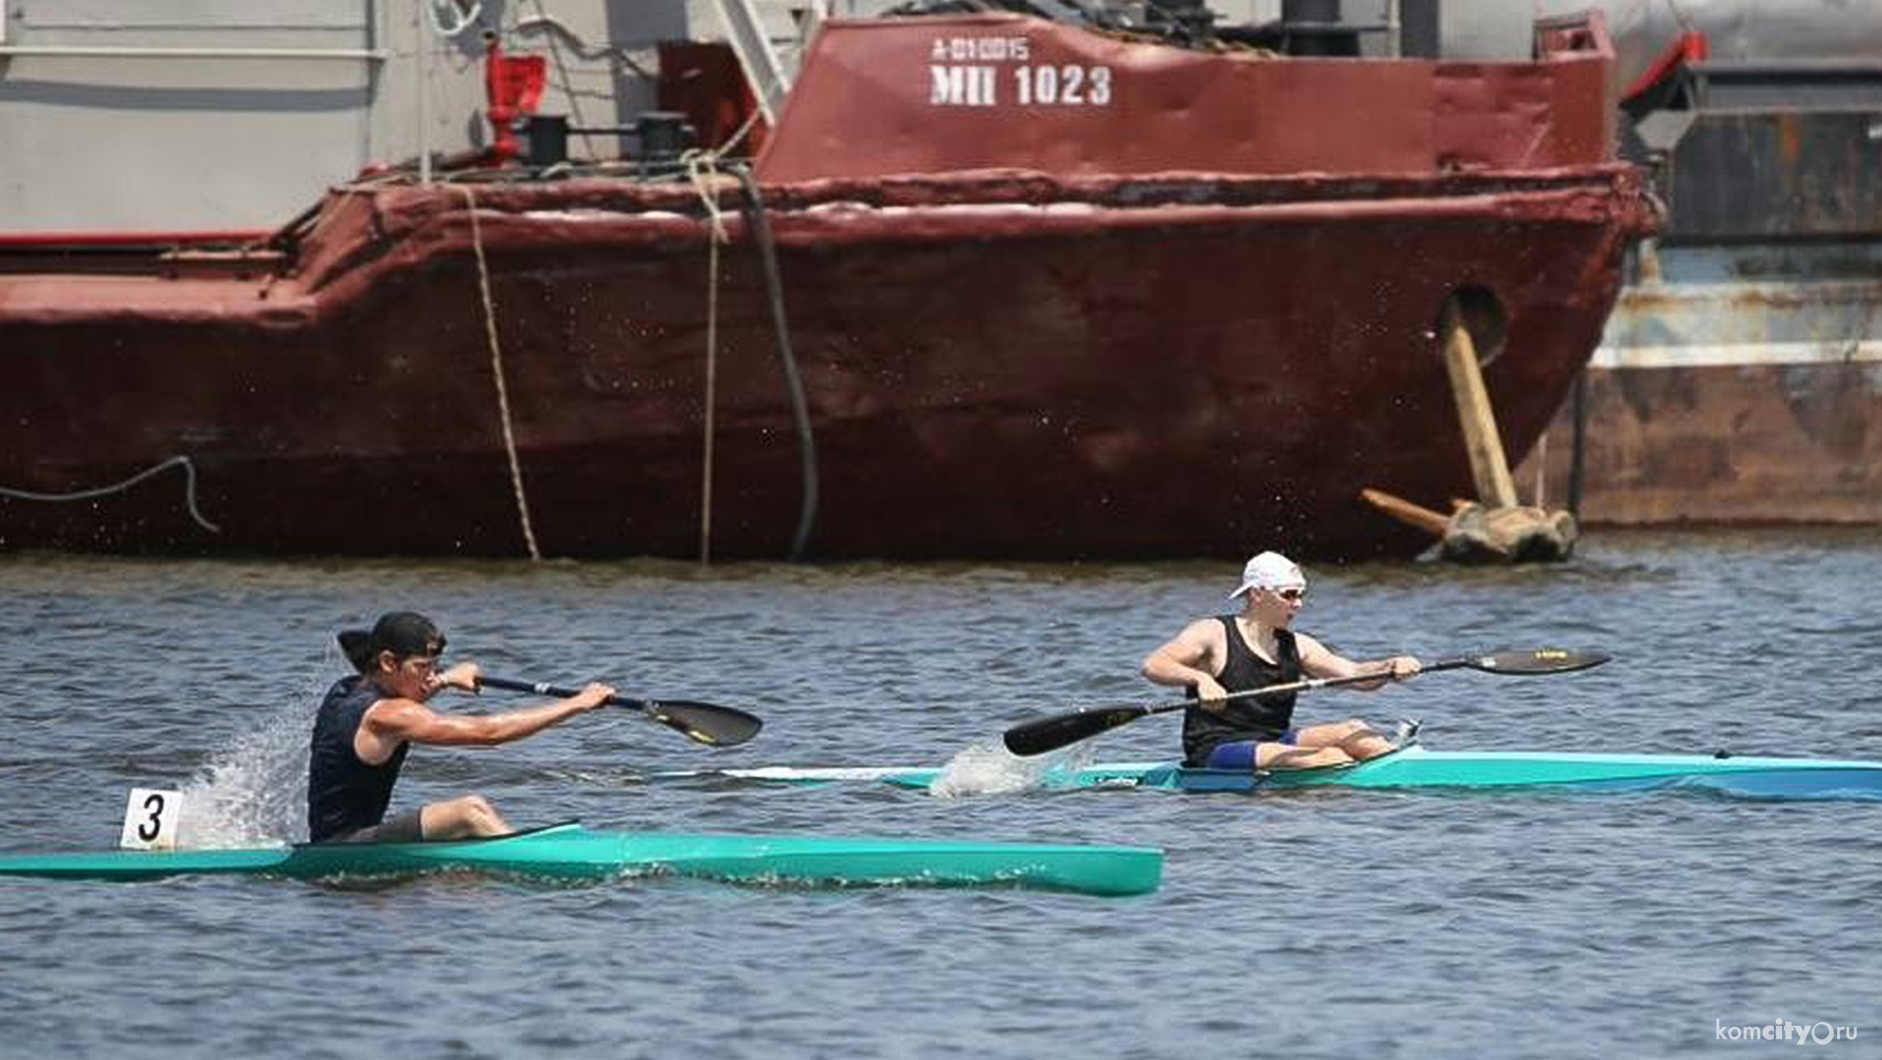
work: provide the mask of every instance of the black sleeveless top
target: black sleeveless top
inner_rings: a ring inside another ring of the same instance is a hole
[[[382,822],[395,784],[410,745],[402,742],[384,764],[375,767],[359,760],[352,743],[366,711],[385,696],[378,686],[362,676],[353,675],[339,680],[326,695],[318,711],[311,740],[308,792],[309,842],[317,842]]]
[[[1271,741],[1279,738],[1290,727],[1296,694],[1226,701],[1222,715],[1195,706],[1186,708],[1183,735],[1186,765],[1201,766],[1219,744],[1243,741]],[[1262,659],[1245,643],[1233,616],[1217,616],[1225,631],[1227,659],[1216,679],[1226,692],[1242,692],[1300,680],[1302,675],[1297,644],[1291,630],[1276,629],[1278,666]],[[1197,696],[1193,686],[1188,695]]]

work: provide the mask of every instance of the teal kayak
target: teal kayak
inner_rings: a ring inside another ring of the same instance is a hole
[[[1637,792],[1688,788],[1740,797],[1785,800],[1882,799],[1882,762],[1871,761],[1738,756],[1574,753],[1568,752],[1443,752],[1414,746],[1364,763],[1327,769],[1261,772],[1185,768],[1178,762],[1133,762],[1053,767],[1029,778],[1026,786],[1047,789],[1134,787],[1188,791],[1246,791],[1323,787],[1367,789],[1566,789],[1608,792]],[[820,784],[841,781],[872,781],[925,790],[944,780],[947,771],[932,767],[845,767],[822,769],[765,768],[717,771],[717,776],[781,784]]]
[[[594,879],[625,876],[684,876],[749,884],[830,887],[877,886],[1008,886],[1099,895],[1132,895],[1157,889],[1164,855],[1153,848],[984,842],[963,840],[712,835],[595,831],[571,822],[490,839],[384,844],[312,844],[272,848],[0,855],[0,875],[123,881],[206,874],[245,874],[310,879],[387,877],[454,871],[559,879]]]

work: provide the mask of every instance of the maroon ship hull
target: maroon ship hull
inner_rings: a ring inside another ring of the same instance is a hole
[[[0,273],[0,487],[49,495],[102,486],[180,454],[191,460],[202,523],[191,515],[177,471],[75,504],[0,496],[0,546],[183,552],[521,554],[531,537],[551,555],[695,555],[700,552],[708,350],[715,370],[711,547],[714,556],[781,557],[804,528],[810,556],[1069,558],[1236,554],[1267,541],[1316,558],[1412,554],[1428,542],[1366,508],[1361,486],[1429,499],[1468,493],[1471,479],[1434,330],[1445,298],[1460,295],[1473,313],[1506,446],[1520,455],[1545,427],[1601,334],[1626,245],[1651,227],[1651,209],[1633,169],[1598,158],[1583,164],[1297,174],[992,171],[810,179],[777,158],[763,189],[815,457],[814,505],[761,261],[732,186],[717,190],[727,229],[715,315],[709,311],[709,228],[694,187],[595,180],[495,183],[461,186],[341,188],[271,262],[187,261],[124,274]],[[788,110],[771,149],[794,142]]]

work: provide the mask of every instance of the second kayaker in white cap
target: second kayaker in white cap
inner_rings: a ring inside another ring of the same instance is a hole
[[[1394,751],[1393,743],[1359,719],[1301,727],[1293,726],[1294,694],[1228,699],[1227,695],[1310,678],[1348,678],[1376,672],[1380,680],[1349,686],[1366,691],[1418,674],[1422,664],[1410,655],[1360,663],[1344,658],[1291,626],[1306,600],[1307,584],[1300,566],[1276,552],[1264,551],[1246,562],[1240,584],[1229,597],[1240,611],[1194,621],[1173,639],[1152,652],[1143,663],[1143,676],[1158,684],[1186,688],[1199,701],[1185,712],[1184,749],[1187,766],[1255,770],[1296,769],[1346,764]]]

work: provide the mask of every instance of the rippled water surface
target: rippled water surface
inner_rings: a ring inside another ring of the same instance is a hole
[[[343,669],[331,634],[396,606],[430,611],[450,633],[452,652],[496,674],[571,682],[603,677],[629,693],[740,704],[769,721],[752,745],[712,752],[624,712],[596,714],[498,751],[417,750],[407,765],[398,803],[481,789],[521,825],[579,816],[596,827],[1141,843],[1169,852],[1160,892],[1126,900],[1009,891],[787,891],[648,880],[565,887],[440,877],[362,891],[238,877],[121,885],[0,879],[0,1053],[26,1057],[978,1057],[1798,1055],[1795,1045],[1717,1041],[1716,1028],[1787,1021],[1857,1026],[1862,1037],[1805,1052],[1869,1056],[1882,1032],[1882,805],[1757,803],[1691,795],[1438,794],[1319,791],[1227,796],[1114,790],[947,799],[863,785],[790,790],[717,782],[645,784],[646,773],[717,766],[943,763],[1033,712],[1167,698],[1135,677],[1141,656],[1234,586],[1234,563],[1133,566],[722,566],[590,564],[172,562],[31,555],[0,557],[3,851],[112,847],[132,785],[186,790],[185,840],[211,845],[300,838],[306,735],[316,697]],[[1300,700],[1306,720],[1421,715],[1430,748],[1755,752],[1882,759],[1882,543],[1871,534],[1608,535],[1593,537],[1569,567],[1508,571],[1409,565],[1317,569],[1301,626],[1354,657],[1406,650],[1428,657],[1555,644],[1608,650],[1617,661],[1585,674],[1523,680],[1451,671],[1373,695],[1327,691]],[[1174,714],[1109,733],[1089,752],[1106,759],[1163,757],[1177,748]]]

